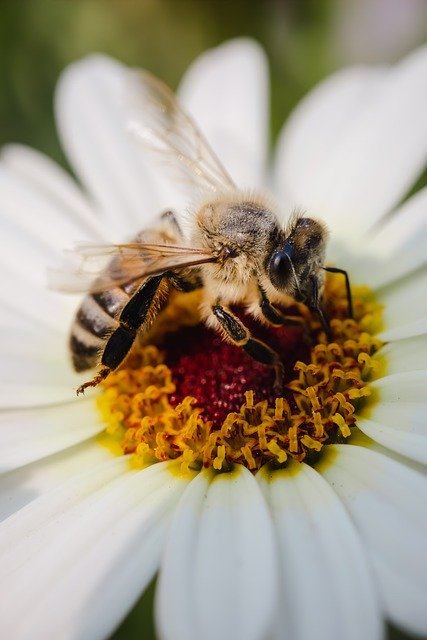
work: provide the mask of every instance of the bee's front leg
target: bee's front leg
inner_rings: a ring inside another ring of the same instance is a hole
[[[259,286],[260,296],[259,307],[263,318],[266,320],[272,325],[277,327],[282,326],[302,326],[306,329],[306,323],[303,317],[297,316],[287,316],[274,306],[273,306],[268,298],[266,293],[261,286]]]
[[[354,318],[353,306],[352,295],[349,277],[347,271],[340,268],[328,266],[327,267],[323,267],[324,271],[332,273],[337,273],[343,275],[345,279],[346,292],[348,305],[348,314],[349,318]]]
[[[312,291],[312,295],[311,299],[308,304],[310,309],[314,311],[317,315],[321,325],[326,335],[328,341],[331,342],[333,338],[332,332],[329,324],[326,319],[321,306],[321,302],[319,294],[319,279],[313,276],[311,279]]]
[[[252,337],[248,328],[228,309],[221,305],[219,301],[210,308],[216,321],[215,323],[220,329],[226,339],[234,344],[243,348],[254,360],[273,367],[275,372],[274,390],[279,395],[283,393],[283,365],[278,354],[262,341]]]

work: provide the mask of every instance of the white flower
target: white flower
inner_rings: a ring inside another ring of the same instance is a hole
[[[385,308],[385,326],[379,338],[389,343],[377,354],[385,363],[384,375],[372,383],[377,399],[356,422],[369,437],[357,444],[331,444],[317,468],[293,462],[281,471],[252,473],[242,466],[221,475],[209,470],[182,476],[174,463],[162,462],[141,470],[132,469],[126,456],[113,456],[96,438],[104,429],[92,397],[77,400],[71,391],[82,381],[71,371],[66,347],[68,330],[78,302],[45,289],[45,268],[56,264],[64,246],[82,238],[114,240],[128,237],[165,206],[185,207],[179,195],[127,136],[120,115],[122,65],[103,56],[91,57],[71,66],[61,78],[57,96],[58,125],[64,148],[82,187],[41,154],[18,145],[5,148],[0,167],[2,247],[1,372],[0,402],[2,491],[0,503],[1,636],[8,639],[105,638],[120,623],[157,571],[161,571],[155,605],[160,637],[186,640],[205,638],[380,639],[386,618],[413,633],[427,634],[427,513],[426,357],[427,334],[426,258],[427,240],[427,187],[398,205],[427,164],[427,49],[421,49],[392,69],[353,68],[339,72],[317,87],[299,106],[280,135],[274,166],[274,191],[285,212],[299,206],[326,220],[331,230],[330,258],[349,270],[353,281],[371,285]],[[267,71],[263,54],[253,42],[238,39],[205,54],[194,63],[181,84],[180,95],[237,183],[247,188],[263,185],[267,179]]]

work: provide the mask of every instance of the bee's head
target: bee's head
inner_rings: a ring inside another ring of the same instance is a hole
[[[275,247],[269,258],[267,268],[269,277],[274,287],[279,291],[287,294],[301,301],[307,299],[310,289],[309,276],[318,274],[324,263],[325,252],[327,237],[327,231],[323,224],[311,218],[299,217],[292,224],[281,240]]]

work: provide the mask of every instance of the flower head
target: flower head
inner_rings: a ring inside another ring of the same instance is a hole
[[[426,283],[426,188],[403,200],[425,166],[427,157],[427,50],[421,49],[392,69],[359,68],[341,71],[317,87],[298,107],[280,135],[272,173],[267,170],[267,76],[264,55],[252,41],[235,40],[205,54],[193,64],[180,86],[180,97],[239,186],[255,189],[270,183],[285,217],[298,207],[326,221],[332,236],[327,260],[349,271],[354,288],[354,320],[347,317],[348,301],[338,275],[325,283],[332,332],[328,339],[317,318],[302,305],[295,305],[296,326],[264,331],[288,364],[285,393],[277,398],[270,372],[195,324],[196,299],[175,300],[123,367],[106,378],[103,389],[78,400],[71,391],[88,376],[73,373],[66,348],[67,334],[80,300],[60,296],[45,288],[45,269],[54,264],[68,240],[123,241],[147,226],[163,208],[185,211],[192,208],[146,152],[130,140],[122,118],[124,66],[100,55],[86,59],[68,68],[59,82],[56,104],[59,132],[80,186],[42,155],[18,145],[4,149],[0,169],[3,248],[2,368],[1,407],[3,492],[0,531],[0,574],[7,587],[0,604],[0,627],[7,638],[107,638],[157,573],[156,616],[160,636],[171,639],[212,638],[381,638],[386,618],[414,633],[425,633],[427,588],[424,543],[427,526],[425,465],[427,461],[425,386],[427,330]]]

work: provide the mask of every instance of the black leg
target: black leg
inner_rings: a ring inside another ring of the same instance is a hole
[[[114,332],[110,336],[105,346],[102,356],[101,363],[105,366],[112,370],[116,369],[124,359],[132,347],[138,331],[149,319],[153,320],[153,311],[152,306],[164,274],[160,274],[146,279],[140,288],[130,299],[121,312],[118,319],[120,324]]]
[[[190,291],[198,287],[201,283],[193,277],[185,278],[174,273],[167,273],[147,278],[139,289],[130,299],[121,312],[118,319],[120,324],[110,336],[105,346],[100,363],[110,370],[116,369],[123,361],[133,345],[138,332],[148,329],[160,309],[161,295],[160,286],[163,279],[169,288],[169,284],[182,291]]]
[[[304,320],[299,317],[294,317],[286,316],[278,309],[271,304],[264,290],[259,286],[261,296],[260,303],[260,309],[265,319],[274,326],[300,326],[304,324]]]
[[[217,304],[212,307],[213,316],[214,315],[228,339],[238,346],[241,346],[254,360],[273,367],[275,372],[275,377],[274,390],[278,395],[283,393],[283,365],[277,353],[262,341],[251,337],[250,332],[238,318],[219,304]]]
[[[316,277],[311,278],[312,286],[312,300],[310,304],[310,308],[316,312],[319,318],[321,324],[326,334],[328,341],[332,340],[332,333],[329,325],[326,320],[320,305],[319,294],[319,285]]]
[[[164,276],[161,274],[147,278],[135,294],[131,297],[129,301],[122,310],[119,316],[119,322],[124,328],[130,331],[136,331],[140,329],[147,319],[149,313],[160,284]]]
[[[203,282],[199,274],[198,270],[193,268],[179,273],[175,272],[167,272],[165,275],[168,279],[171,285],[178,291],[185,293],[197,290],[203,286]]]
[[[138,331],[148,321],[152,321],[159,306],[156,301],[160,284],[163,276],[159,275],[147,279],[140,288],[124,307],[118,319],[120,324],[109,337],[102,354],[101,361],[103,367],[93,379],[81,385],[77,390],[77,395],[84,393],[86,388],[97,386],[107,375],[121,364],[132,347]]]
[[[325,271],[333,273],[338,273],[344,275],[345,279],[346,286],[346,290],[348,305],[348,314],[350,318],[354,318],[353,311],[353,307],[351,290],[349,278],[348,273],[344,270],[339,268],[333,267],[324,267]]]

